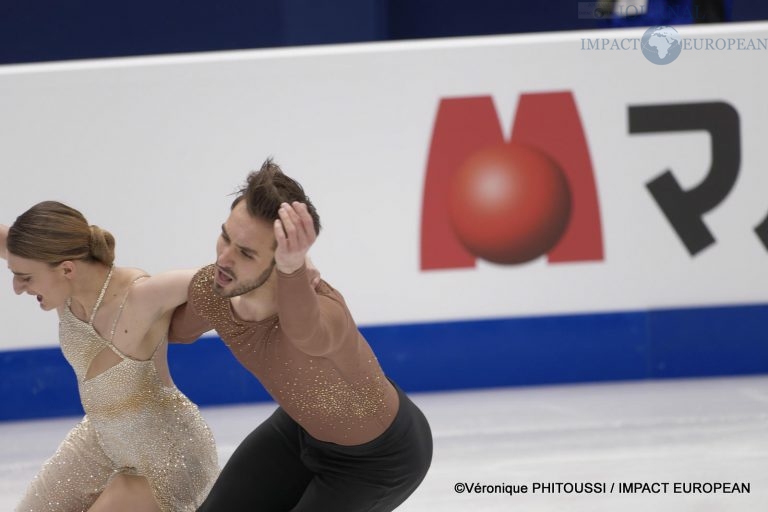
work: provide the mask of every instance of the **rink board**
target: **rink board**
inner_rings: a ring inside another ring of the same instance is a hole
[[[118,240],[118,265],[139,266],[152,273],[212,262],[215,241],[236,187],[270,155],[303,184],[320,212],[325,227],[311,253],[324,278],[341,291],[388,374],[409,391],[760,373],[768,372],[768,344],[758,328],[768,320],[768,233],[766,229],[768,176],[768,108],[763,91],[768,23],[679,27],[684,43],[682,54],[668,66],[652,64],[635,45],[645,30],[636,29],[233,52],[0,67],[0,165],[6,178],[0,209],[0,222],[8,223],[38,200],[57,199],[79,208],[92,222],[110,230]],[[446,194],[465,160],[486,146],[521,144],[548,156],[568,183],[571,205],[565,230],[555,244],[524,264],[493,263],[459,239]],[[78,409],[74,378],[56,345],[56,317],[39,311],[34,298],[14,296],[9,272],[0,281],[0,390],[0,419],[66,415]],[[238,367],[221,343],[205,341],[169,351],[175,381],[198,403],[211,404],[268,399],[255,380]],[[655,187],[671,176],[681,191],[661,199]]]

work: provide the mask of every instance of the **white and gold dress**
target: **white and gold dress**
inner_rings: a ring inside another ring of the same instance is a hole
[[[62,351],[76,373],[82,404],[86,414],[82,421],[70,431],[52,458],[47,461],[31,483],[16,510],[20,512],[85,512],[95,501],[113,476],[120,473],[142,476],[146,478],[161,509],[165,512],[194,511],[207,495],[219,471],[218,460],[213,437],[197,406],[175,387],[164,382],[158,373],[155,361],[162,345],[167,343],[167,336],[161,339],[149,360],[136,360],[122,353],[113,345],[114,327],[109,340],[99,335],[93,327],[93,319],[109,283],[108,277],[88,322],[78,319],[66,305],[60,319],[60,340]],[[95,376],[86,378],[88,368],[96,356],[107,348],[119,356],[120,362]]]

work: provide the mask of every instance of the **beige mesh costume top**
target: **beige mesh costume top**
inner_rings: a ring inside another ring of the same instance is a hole
[[[219,471],[213,436],[196,406],[174,386],[165,384],[157,372],[155,360],[168,338],[162,338],[150,360],[137,360],[123,354],[112,344],[114,328],[108,340],[99,335],[93,327],[93,320],[112,276],[110,272],[88,323],[74,316],[68,305],[63,310],[60,320],[60,340],[63,353],[76,374],[85,417],[68,435],[31,483],[17,511],[50,511],[63,512],[88,510],[113,476],[122,472],[145,477],[149,482],[156,500],[163,511],[194,511],[205,498]],[[121,361],[96,376],[86,378],[88,368],[95,357],[104,349],[114,351]]]

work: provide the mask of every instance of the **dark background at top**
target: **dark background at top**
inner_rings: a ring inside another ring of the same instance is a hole
[[[105,0],[0,0],[0,64],[190,52],[338,43],[568,30],[592,29],[601,27],[598,20],[578,18],[578,0],[542,0],[525,2],[512,0],[233,0],[205,1],[177,0],[132,0],[125,2]],[[768,19],[768,3],[757,0],[732,0],[728,14],[732,21]]]

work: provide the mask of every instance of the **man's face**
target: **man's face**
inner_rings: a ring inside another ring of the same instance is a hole
[[[275,263],[274,256],[276,245],[272,223],[263,219],[257,219],[250,215],[243,199],[232,209],[228,218],[222,226],[222,231],[217,241],[217,256],[213,287],[214,292],[220,296],[229,298],[245,294],[263,285],[273,275]]]

